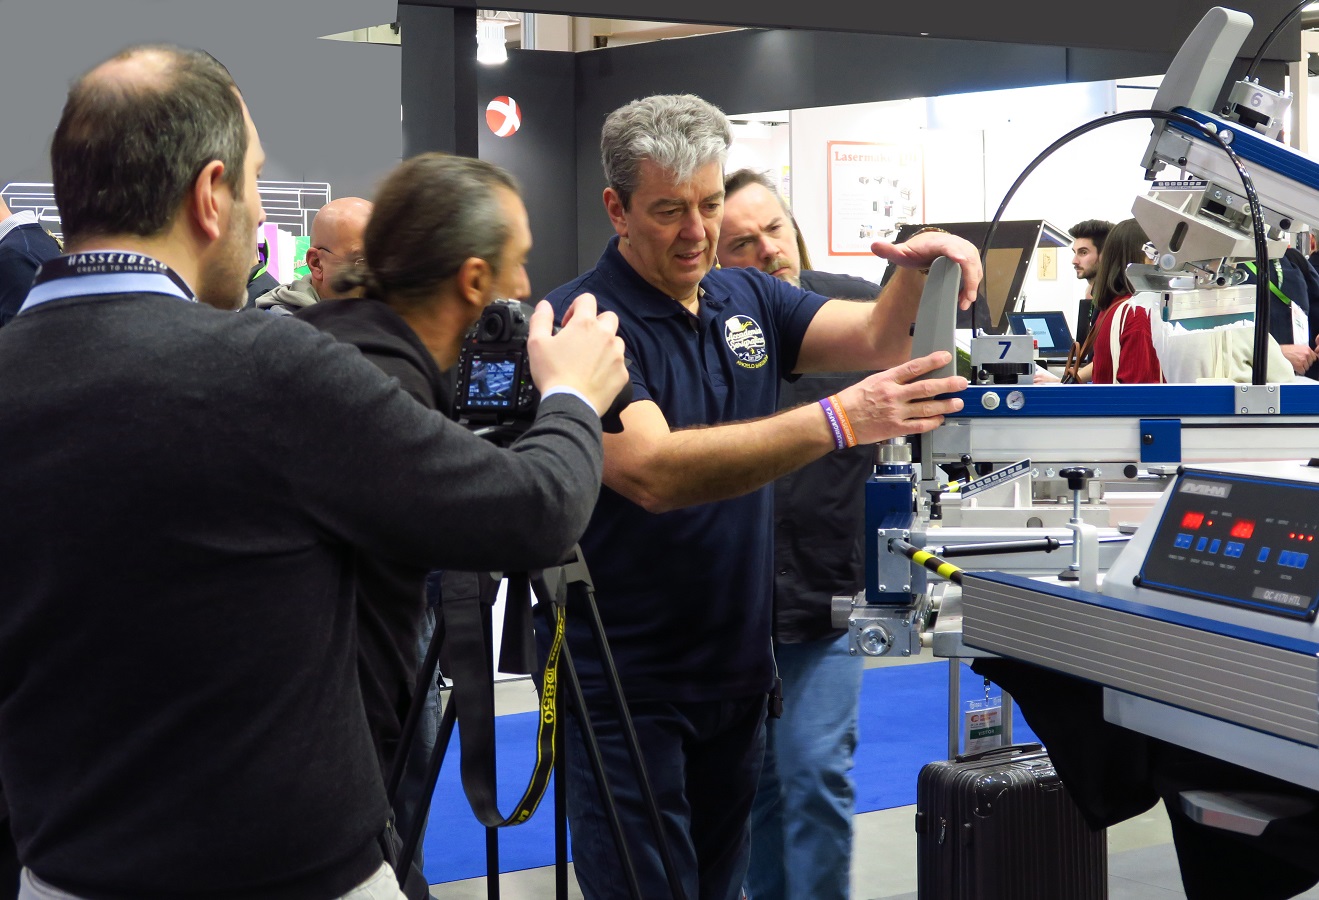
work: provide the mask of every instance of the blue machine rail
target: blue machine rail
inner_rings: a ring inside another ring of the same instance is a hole
[[[1242,403],[1238,385],[1224,384],[1182,385],[1018,385],[972,386],[956,395],[964,400],[963,410],[950,414],[950,418],[1093,417],[1124,416],[1176,416],[1180,418],[1238,415]],[[1284,415],[1319,415],[1319,384],[1284,384],[1278,386],[1280,409]],[[1008,395],[1014,392],[1020,392],[1022,401],[1017,409],[1009,408]],[[991,393],[999,395],[993,409],[987,408],[982,397]]]
[[[1241,158],[1313,189],[1319,189],[1319,164],[1292,148],[1237,123],[1186,107],[1178,107],[1175,111],[1202,123],[1214,126],[1220,131],[1227,130],[1233,133],[1231,147]],[[1170,127],[1204,141],[1206,136],[1181,122],[1171,121]]]

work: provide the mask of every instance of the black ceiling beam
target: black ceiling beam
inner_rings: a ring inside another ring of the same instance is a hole
[[[663,6],[638,0],[508,0],[513,4],[498,7],[510,11],[621,19],[652,20],[710,25],[779,28],[917,36],[926,35],[938,38],[1173,53],[1208,9],[1219,5],[1249,13],[1256,24],[1241,53],[1253,56],[1267,33],[1294,7],[1296,0],[1238,0],[1222,4],[1207,0],[1108,0],[1081,19],[1054,0],[943,0],[933,3],[908,3],[842,0],[668,0]],[[1299,19],[1281,34],[1267,55],[1274,60],[1299,58]],[[418,5],[492,9],[488,0],[408,0]]]

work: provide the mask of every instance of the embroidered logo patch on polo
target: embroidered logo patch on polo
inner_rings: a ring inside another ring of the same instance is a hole
[[[736,357],[739,365],[745,368],[759,368],[764,366],[767,360],[766,339],[760,326],[751,318],[739,315],[728,318],[725,323],[725,340]]]

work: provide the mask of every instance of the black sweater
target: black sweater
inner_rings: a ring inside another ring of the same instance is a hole
[[[230,314],[159,295],[53,300],[0,328],[0,563],[6,580],[0,630],[0,772],[22,861],[39,876],[66,891],[91,897],[332,897],[344,892],[381,862],[376,840],[386,817],[385,799],[359,692],[355,650],[354,555],[365,552],[428,567],[533,569],[556,563],[584,529],[597,495],[601,457],[598,419],[575,398],[559,395],[542,404],[537,423],[512,450],[498,450],[413,400],[353,349],[292,318]]]
[[[864,486],[874,469],[875,445],[864,445],[834,452],[774,481],[775,536],[774,636],[781,643],[796,643],[836,637],[844,632],[831,626],[831,596],[854,594],[864,586]],[[779,409],[788,409],[825,398],[863,379],[868,372],[809,373],[781,382]],[[803,269],[801,287],[834,299],[871,300],[880,292],[879,286],[857,277]]]

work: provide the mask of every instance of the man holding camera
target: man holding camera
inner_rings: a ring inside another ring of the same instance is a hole
[[[561,309],[586,290],[619,316],[635,398],[623,414],[623,432],[605,437],[605,484],[582,546],[679,877],[689,898],[737,898],[748,857],[748,822],[763,752],[767,694],[774,680],[771,648],[772,530],[770,482],[836,449],[932,429],[962,401],[937,397],[966,387],[961,377],[915,380],[949,362],[946,352],[910,361],[910,330],[925,280],[919,270],[944,255],[963,266],[962,303],[968,307],[980,279],[979,255],[970,243],[938,230],[925,231],[901,246],[876,242],[871,249],[901,267],[874,304],[834,300],[802,290],[758,270],[714,268],[723,209],[724,163],[732,133],[718,108],[692,95],[662,95],[631,102],[607,116],[601,137],[606,209],[616,233],[594,269],[548,296]],[[646,897],[669,895],[656,841],[604,687],[599,656],[569,603],[569,639],[602,747],[610,788]],[[577,728],[567,727],[569,808],[576,872],[587,900],[624,895],[617,852]],[[776,414],[779,379],[799,371],[881,371],[825,399]]]
[[[531,292],[524,265],[532,244],[527,214],[515,179],[501,168],[477,159],[427,152],[398,165],[379,187],[373,213],[365,225],[361,244],[365,265],[339,275],[334,289],[365,291],[363,300],[310,305],[295,315],[357,348],[421,404],[455,418],[450,374],[459,358],[460,344],[466,332],[496,298],[524,298]],[[429,644],[435,629],[435,612],[424,605],[427,569],[373,554],[357,555],[360,678],[368,718],[384,776],[394,767],[401,733],[413,695],[421,648]],[[424,763],[435,740],[434,708],[419,729],[421,753],[411,749],[413,760],[394,806],[400,832],[407,833],[418,815],[425,816]],[[449,571],[442,578],[444,601],[479,596],[476,574]],[[494,469],[472,476],[493,491],[504,474]]]
[[[207,53],[166,46],[127,49],[74,82],[52,142],[52,171],[70,254],[47,262],[15,320],[0,330],[0,492],[7,506],[0,525],[7,602],[0,623],[0,772],[23,871],[23,896],[395,898],[400,894],[380,847],[388,808],[358,683],[353,565],[359,553],[421,566],[480,570],[553,565],[575,543],[589,516],[600,471],[599,416],[626,380],[614,318],[585,301],[556,336],[548,303],[537,309],[528,338],[534,376],[547,394],[536,422],[512,451],[495,448],[412,399],[360,353],[285,317],[240,315],[255,229],[264,216],[255,182],[264,157],[255,127],[229,73]]]

